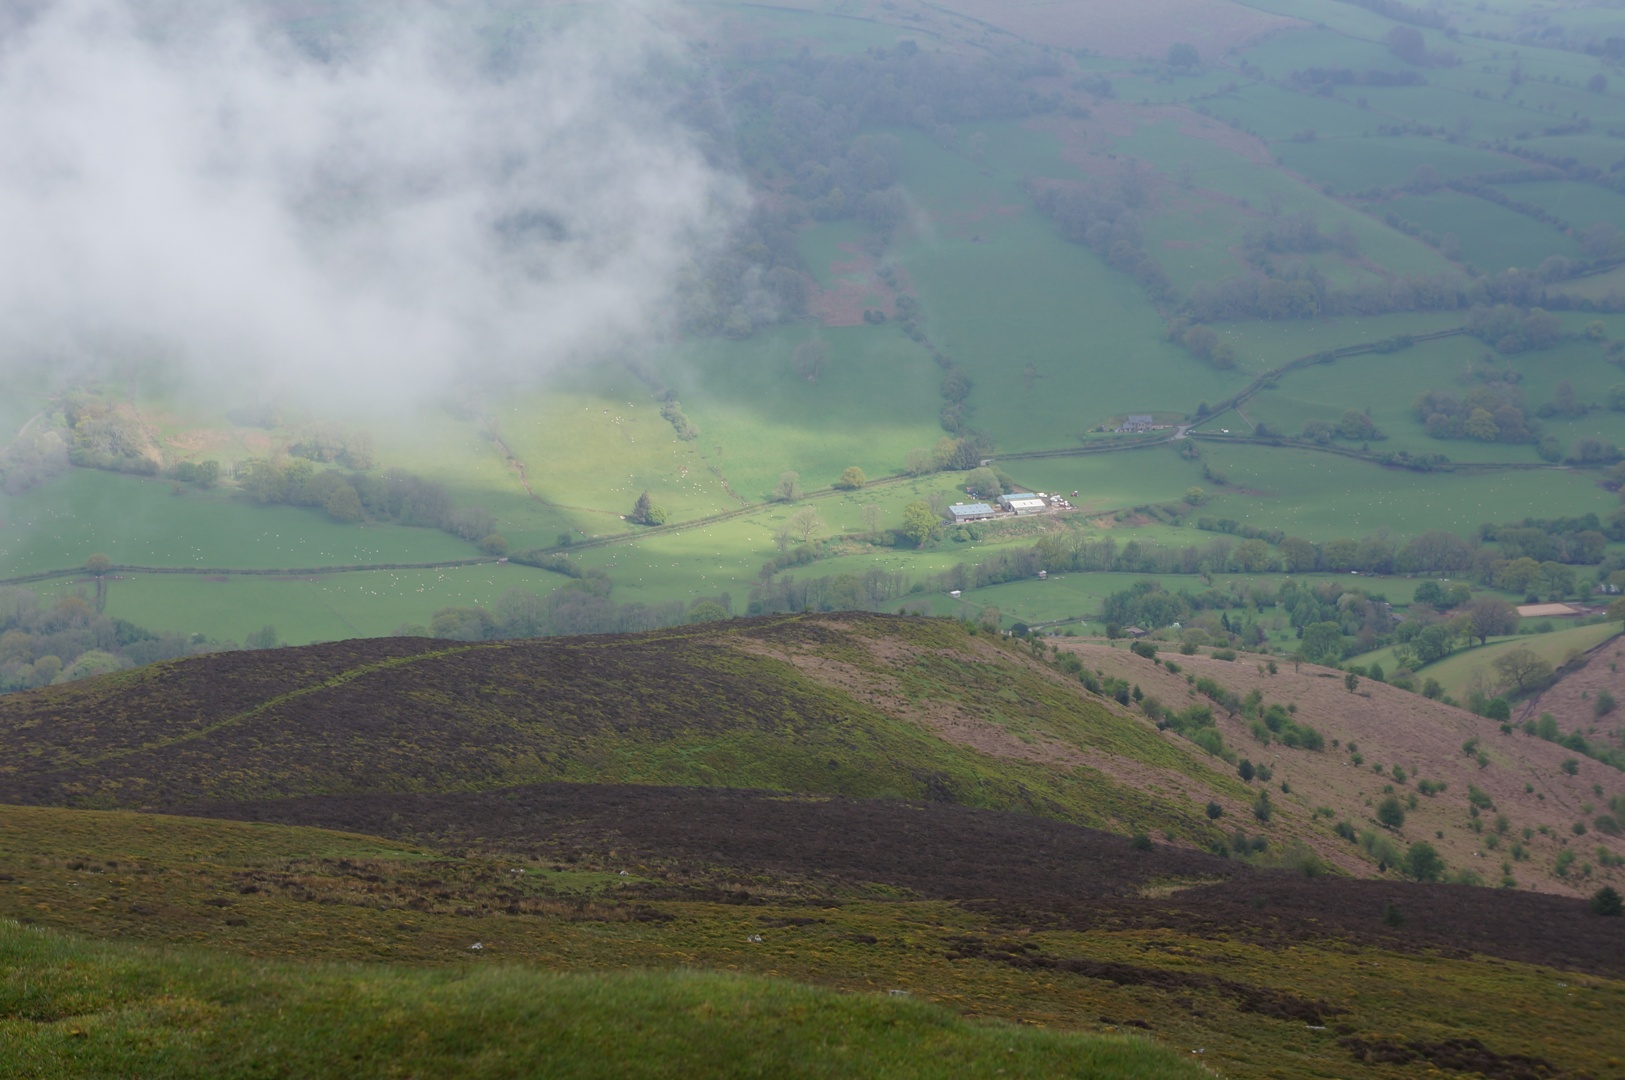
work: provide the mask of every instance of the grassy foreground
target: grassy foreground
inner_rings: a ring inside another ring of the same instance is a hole
[[[0,1072],[7,1077],[105,1076],[238,1077],[279,1075],[364,1077],[831,1076],[943,1077],[972,1075],[1134,1077],[1200,1077],[1204,1069],[1146,1041],[1125,1036],[1082,1036],[963,1021],[940,1007],[905,999],[834,992],[776,980],[692,972],[565,976],[512,966],[428,970],[328,964],[252,963],[196,952],[86,943],[8,921],[0,924],[0,1042],[8,1048]]]

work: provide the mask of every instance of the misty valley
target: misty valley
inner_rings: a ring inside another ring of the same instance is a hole
[[[1625,636],[1625,11],[1611,0],[770,0],[151,6],[123,0],[41,0],[0,12],[0,889],[0,1077],[1075,1076],[1625,1078]]]

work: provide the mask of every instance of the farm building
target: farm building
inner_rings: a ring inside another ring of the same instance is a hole
[[[999,502],[1008,511],[1018,514],[1028,514],[1042,512],[1049,508],[1046,500],[1033,493],[1012,493],[999,496]]]
[[[1519,605],[1516,610],[1519,616],[1523,618],[1570,617],[1583,614],[1582,610],[1567,604],[1557,603]]]
[[[1154,422],[1152,415],[1138,414],[1129,416],[1114,430],[1119,433],[1137,433],[1151,430]]]
[[[949,515],[956,524],[991,519],[996,515],[993,507],[984,503],[974,503],[972,504],[953,504],[948,509]]]

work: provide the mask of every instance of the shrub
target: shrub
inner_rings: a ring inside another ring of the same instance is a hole
[[[1612,694],[1606,688],[1598,691],[1593,706],[1595,715],[1600,718],[1615,710],[1616,703]]]
[[[1149,641],[1137,640],[1130,645],[1130,651],[1135,654],[1149,659],[1154,658],[1157,652],[1157,647]]]
[[[1397,797],[1390,795],[1379,802],[1376,808],[1376,817],[1381,824],[1391,829],[1397,829],[1403,826],[1406,815],[1405,808]]]
[[[1403,854],[1387,836],[1372,830],[1362,830],[1359,835],[1360,846],[1372,857],[1378,860],[1380,868],[1399,865],[1403,858]]]
[[[1353,825],[1346,820],[1341,820],[1335,825],[1334,830],[1336,835],[1348,841],[1353,842],[1357,839],[1357,834]]]
[[[1597,831],[1607,835],[1617,837],[1621,835],[1622,830],[1616,818],[1610,814],[1603,814],[1594,819],[1593,826]]]
[[[1570,869],[1577,857],[1572,849],[1565,849],[1558,854],[1554,864],[1554,872],[1560,877],[1567,877]]]
[[[1405,874],[1415,880],[1427,882],[1438,881],[1443,875],[1446,865],[1431,844],[1420,841],[1410,845],[1404,859],[1403,868]]]
[[[1621,916],[1623,908],[1621,894],[1611,886],[1605,886],[1594,892],[1589,901],[1590,911],[1600,916],[1617,917]]]
[[[1206,814],[1210,820],[1216,820],[1222,816],[1224,812],[1223,807],[1215,801],[1209,801],[1206,807]]]
[[[1224,758],[1226,753],[1222,737],[1219,732],[1211,727],[1198,729],[1189,736],[1191,742],[1213,756]]]
[[[1260,792],[1253,805],[1253,812],[1258,820],[1262,822],[1268,822],[1272,816],[1273,808],[1267,790]]]
[[[1131,846],[1134,850],[1143,851],[1151,851],[1154,847],[1153,843],[1149,835],[1143,832],[1136,832],[1133,836],[1131,842]]]
[[[1253,765],[1249,759],[1243,758],[1238,765],[1238,774],[1243,781],[1251,782],[1254,778],[1255,774],[1255,770]]]
[[[1428,779],[1424,779],[1417,782],[1417,790],[1424,795],[1431,797],[1443,792],[1448,786],[1445,782]]]
[[[1574,758],[1567,758],[1562,763],[1560,767],[1564,773],[1571,776],[1576,775],[1578,771],[1578,761]]]

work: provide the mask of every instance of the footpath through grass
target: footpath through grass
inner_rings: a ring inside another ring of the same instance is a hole
[[[1144,1040],[1120,1036],[1076,1035],[965,1021],[932,1004],[878,995],[847,994],[766,978],[703,973],[553,974],[513,965],[470,964],[434,969],[349,965],[244,962],[193,951],[93,944],[9,922],[0,923],[0,964],[9,974],[0,988],[0,1077],[141,1076],[230,1078],[258,1076],[434,1078],[691,1076],[746,1077],[958,1077],[971,1075],[1181,1078],[1206,1075],[1204,1069]]]

